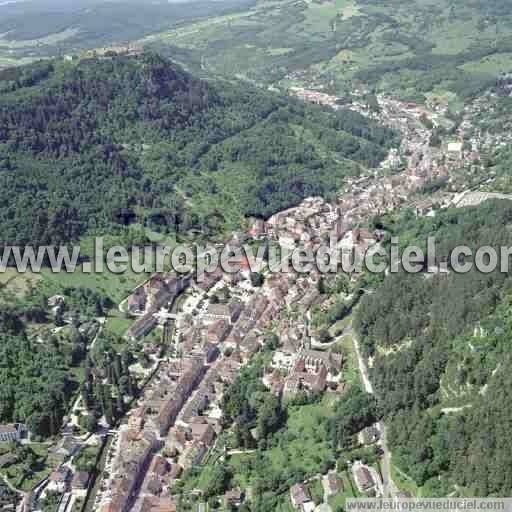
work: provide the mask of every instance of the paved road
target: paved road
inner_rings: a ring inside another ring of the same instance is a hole
[[[239,450],[233,449],[235,450],[229,450],[227,453],[227,455],[244,455],[251,454],[256,452],[256,450]]]
[[[21,499],[20,503],[18,504],[17,511],[19,512],[23,512],[25,509],[25,503],[27,499],[27,493],[24,492],[14,487],[8,479],[2,476],[0,476],[0,480],[13,492],[19,495]]]
[[[387,434],[385,425],[383,421],[378,422],[378,428],[380,432],[380,445],[383,451],[382,461],[381,465],[383,481],[383,491],[384,497],[394,498],[400,492],[391,477],[391,453],[388,447],[387,440]],[[368,370],[365,359],[362,356],[359,344],[357,337],[354,332],[353,336],[354,344],[358,360],[360,372],[364,387],[367,393],[374,394],[374,389],[369,377]]]
[[[360,349],[359,341],[356,336],[354,332],[352,337],[354,342],[354,346],[358,360],[359,368],[364,387],[367,393],[374,394],[373,386],[369,378],[368,370],[364,359],[362,356]]]

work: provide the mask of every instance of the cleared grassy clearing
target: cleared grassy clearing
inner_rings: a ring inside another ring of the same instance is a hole
[[[354,340],[352,335],[347,335],[340,338],[339,344],[342,348],[342,352],[346,358],[346,360],[342,375],[343,377],[343,382],[352,386],[360,386],[361,382],[358,361],[354,346]]]
[[[48,35],[48,36],[36,39],[20,40],[14,40],[9,38],[9,33],[0,34],[0,48],[17,49],[30,48],[35,46],[52,45],[65,41],[77,35],[81,31],[76,28],[68,28],[60,32]]]
[[[269,457],[273,470],[278,471],[283,467],[302,469],[308,474],[313,475],[319,472],[321,463],[332,456],[332,451],[327,439],[327,434],[322,421],[330,416],[332,410],[323,403],[298,407],[294,407],[289,410],[289,417],[287,423],[287,442],[270,450]]]
[[[441,55],[445,54],[450,55],[455,55],[469,48],[472,43],[475,39],[476,26],[474,20],[472,20],[451,23],[443,25],[438,29],[433,31],[431,35],[431,39],[436,45],[432,53]]]
[[[128,318],[124,318],[121,313],[116,310],[112,310],[109,314],[105,327],[107,331],[118,336],[124,336],[135,320]]]
[[[43,269],[42,274],[45,281],[49,285],[58,288],[63,287],[77,287],[89,288],[105,294],[116,304],[120,302],[129,295],[132,290],[139,284],[145,281],[150,276],[146,274],[138,274],[129,269],[125,272],[121,274],[115,274],[109,271],[106,267],[102,273],[84,273],[82,267],[78,267],[73,273],[52,273],[51,270]]]
[[[14,269],[6,269],[6,272],[0,273],[0,289],[8,294],[12,294],[16,297],[23,297],[31,288],[35,288],[41,280],[41,275],[30,272],[21,273]]]
[[[504,53],[502,54],[494,55],[486,57],[480,60],[466,63],[461,66],[461,69],[472,72],[482,72],[496,75],[509,72],[512,70],[512,53]]]
[[[21,57],[19,58],[11,56],[12,52],[11,50],[4,50],[0,47],[0,69],[12,67],[22,65],[29,64],[34,62],[35,58],[25,57]]]
[[[17,273],[15,269],[6,269],[6,271],[1,273],[0,274],[0,286],[4,286],[17,276]]]
[[[231,455],[226,459],[226,463],[233,476],[232,485],[239,486],[244,489],[251,487],[262,477],[263,467],[266,475],[280,475],[284,473],[301,472],[308,478],[313,477],[319,473],[323,462],[334,459],[326,428],[326,421],[333,413],[333,398],[327,394],[320,403],[302,406],[289,406],[288,411],[288,417],[285,427],[275,434],[275,442],[266,450],[254,450]],[[218,451],[218,457],[211,456],[209,463],[202,468],[200,473],[187,480],[185,489],[204,488],[209,481],[214,465],[223,452]],[[290,503],[288,489],[279,493],[279,504],[277,510],[284,512],[289,512],[293,510]]]

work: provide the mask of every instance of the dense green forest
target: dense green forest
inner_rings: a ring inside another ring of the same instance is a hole
[[[88,431],[94,431],[99,418],[103,417],[111,425],[126,409],[126,402],[137,393],[136,382],[131,376],[127,366],[133,362],[133,354],[126,348],[121,355],[113,349],[112,335],[100,334],[93,352],[87,356],[87,349],[98,328],[93,324],[86,330],[73,325],[67,326],[58,334],[45,335],[43,339],[30,335],[26,321],[26,312],[18,306],[3,310],[0,320],[0,419],[1,423],[17,421],[26,423],[34,437],[46,438],[57,434],[70,405],[71,400],[80,390],[88,413],[80,417],[80,426]]]
[[[353,112],[330,112],[249,86],[223,82],[207,82],[195,79],[176,65],[153,54],[140,56],[85,60],[77,64],[53,61],[2,72],[0,86],[0,224],[2,231],[0,244],[55,244],[78,239],[87,231],[104,230],[137,222],[156,230],[171,231],[195,229],[207,234],[238,225],[249,215],[267,216],[310,195],[332,195],[347,175],[357,173],[360,166],[373,167],[386,155],[386,149],[397,143],[397,134]]]
[[[17,305],[10,307],[3,305],[0,320],[0,422],[20,421],[26,423],[36,436],[47,436],[56,434],[60,428],[62,417],[66,412],[70,396],[77,388],[78,384],[72,373],[84,356],[88,339],[75,328],[68,337],[50,336],[44,343],[40,343],[34,338],[29,337],[26,330],[26,321],[30,316],[30,311],[38,305],[31,305],[28,298],[26,305]]]
[[[423,488],[423,495],[446,496],[458,488],[463,494],[481,496],[508,496],[512,490],[510,428],[512,420],[507,402],[512,390],[512,381],[508,369],[511,361],[510,342],[512,323],[510,312],[512,281],[508,274],[499,272],[458,274],[452,271],[447,274],[390,274],[375,293],[364,297],[357,313],[356,326],[366,353],[373,356],[372,378],[389,427],[389,439],[396,464]],[[411,243],[422,246],[428,236],[435,235],[437,243],[437,262],[446,261],[448,252],[459,244],[475,248],[482,246],[512,246],[512,204],[508,201],[485,202],[478,207],[438,212],[437,217],[417,220],[405,213],[397,219],[386,218],[383,223],[391,233],[399,234],[403,247]]]
[[[0,423],[19,422],[26,423],[35,439],[49,437],[57,434],[73,398],[81,392],[88,413],[81,416],[79,423],[85,430],[92,431],[96,428],[97,420],[103,416],[112,425],[125,410],[126,404],[137,392],[137,381],[131,376],[128,367],[136,357],[141,357],[142,364],[147,364],[142,354],[107,331],[102,332],[96,318],[105,315],[105,311],[113,305],[109,298],[88,288],[74,288],[68,287],[50,288],[40,283],[37,287],[30,288],[24,296],[16,296],[2,289],[0,293]],[[62,299],[53,309],[48,307],[48,295],[57,291]],[[93,348],[91,342],[96,338]]]

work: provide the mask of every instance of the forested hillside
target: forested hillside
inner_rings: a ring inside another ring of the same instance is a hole
[[[510,313],[512,282],[508,274],[496,272],[484,274],[476,270],[466,274],[449,273],[432,276],[399,274],[389,276],[375,294],[364,296],[357,314],[357,328],[367,354],[373,355],[372,378],[389,427],[389,438],[395,463],[421,487],[425,496],[445,496],[455,491],[472,496],[508,496],[512,492],[510,428],[512,421],[508,397],[512,394],[510,337],[512,333],[512,321]],[[486,202],[479,207],[439,212],[435,218],[416,220],[405,215],[398,219],[383,221],[387,229],[400,236],[401,244],[424,245],[427,236],[435,235],[438,245],[437,262],[446,261],[449,251],[460,244],[475,249],[482,246],[512,246],[512,202]]]
[[[0,86],[0,244],[50,244],[74,241],[90,230],[106,230],[136,222],[157,230],[199,230],[205,234],[217,233],[226,227],[237,227],[247,215],[265,216],[296,203],[308,195],[333,195],[347,175],[357,173],[361,166],[372,167],[385,157],[387,148],[397,144],[397,135],[357,114],[346,112],[333,113],[251,87],[225,82],[208,83],[194,78],[174,64],[153,54],[140,56],[85,60],[79,63],[47,62],[2,72]]]
[[[315,88],[321,85],[341,96],[364,84],[416,101],[425,101],[426,96],[449,93],[448,98],[455,94],[463,99],[477,95],[495,82],[499,73],[512,70],[511,3],[507,0],[414,0],[407,2],[392,0],[360,0],[304,1],[284,0],[278,3],[260,0],[242,16],[218,17],[155,34],[145,40],[163,51],[170,45],[188,50],[212,72],[243,76],[253,80]]]

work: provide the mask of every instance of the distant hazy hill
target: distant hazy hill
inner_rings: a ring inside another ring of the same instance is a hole
[[[422,99],[422,94],[434,91],[439,95],[445,91],[454,92],[463,97],[477,93],[494,81],[500,72],[512,70],[512,2],[505,0],[352,0],[305,1],[285,0],[278,2],[258,0],[255,7],[229,17],[217,17],[154,35],[151,40],[163,48],[170,44],[199,54],[207,70],[246,77],[261,82],[275,82],[285,78],[285,85],[291,82],[321,83],[340,93],[358,82],[368,83],[413,99]]]
[[[151,33],[169,29],[181,23],[201,19],[207,16],[220,15],[253,5],[254,0],[183,0],[178,2],[142,0],[80,0],[76,1],[52,0],[0,0],[0,67],[4,58],[9,62],[15,59],[54,56],[79,49],[86,49],[109,46],[115,43],[124,43],[141,38]]]
[[[333,195],[348,174],[355,174],[361,166],[372,167],[385,157],[387,148],[397,143],[395,133],[349,111],[333,113],[251,87],[225,82],[205,82],[196,79],[171,62],[152,54],[142,56],[84,60],[77,64],[54,61],[4,71],[0,77],[0,243],[50,243],[72,240],[95,228],[107,229],[136,222],[157,230],[194,229],[208,234],[239,225],[246,215],[268,215],[298,202],[307,195]]]

